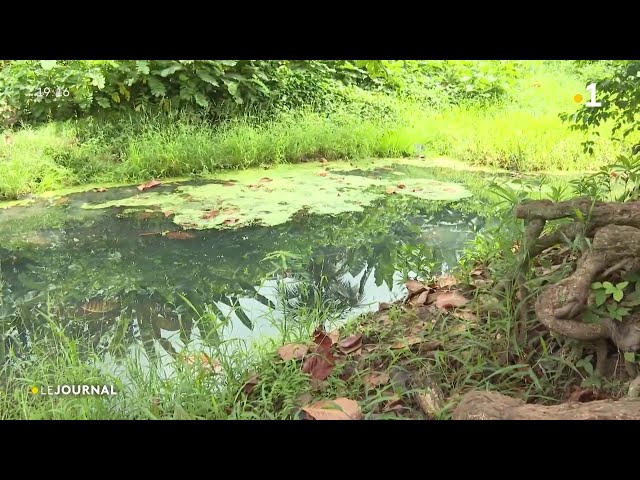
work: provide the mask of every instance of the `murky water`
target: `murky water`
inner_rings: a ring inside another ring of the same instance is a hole
[[[378,302],[391,302],[404,294],[402,275],[418,264],[422,271],[443,272],[454,266],[467,243],[485,223],[475,214],[464,213],[445,203],[392,195],[374,202],[362,211],[320,216],[299,211],[288,223],[267,227],[259,226],[219,230],[182,230],[161,210],[140,208],[135,211],[121,207],[98,209],[83,208],[94,203],[130,197],[140,193],[134,186],[99,192],[87,192],[0,211],[0,278],[2,282],[0,316],[5,349],[26,351],[40,325],[46,323],[45,313],[51,311],[69,335],[84,339],[109,356],[117,357],[135,346],[143,345],[149,357],[172,355],[187,342],[221,342],[219,326],[225,324],[224,337],[251,340],[276,333],[286,325],[290,327],[300,318],[321,313],[323,318],[343,319],[376,308]],[[400,165],[392,173],[387,170],[345,172],[350,175],[400,175],[405,173]],[[169,193],[192,182],[156,187],[153,192]]]

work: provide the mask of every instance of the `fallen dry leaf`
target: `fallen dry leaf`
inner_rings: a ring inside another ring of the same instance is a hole
[[[330,401],[323,401],[317,402],[302,409],[308,415],[315,420],[361,420],[363,417],[361,409],[357,402],[343,397]]]
[[[302,360],[309,350],[308,346],[301,344],[289,344],[281,346],[278,350],[278,353],[281,359],[285,361],[296,360]]]
[[[96,187],[98,188],[94,188],[93,191],[96,192],[100,193],[108,191],[107,190],[107,188],[103,187]]]
[[[405,284],[406,287],[410,294],[417,294],[427,290],[426,286],[420,282],[416,280],[410,279]]]
[[[204,219],[212,219],[216,217],[220,214],[220,211],[216,209],[212,209],[204,214],[202,217]]]
[[[328,160],[324,158],[321,158],[320,161],[321,164],[327,164],[328,162]]]
[[[161,182],[156,180],[152,180],[148,182],[137,186],[138,190],[143,191],[147,190],[154,187],[161,185]]]
[[[195,234],[185,231],[171,231],[167,233],[166,232],[166,237],[173,240],[177,240],[190,239],[195,238]]]
[[[454,316],[455,316],[466,321],[473,323],[478,323],[479,319],[478,318],[473,312],[466,310],[458,310],[454,312]]]
[[[374,387],[386,384],[391,380],[389,374],[382,372],[374,372],[368,376],[365,380],[365,384]]]
[[[244,392],[246,395],[250,395],[254,388],[259,384],[260,380],[260,379],[259,375],[254,373],[250,377],[246,382],[243,388]]]
[[[384,302],[380,302],[379,305],[378,311],[382,311],[389,310],[392,304]]]
[[[410,336],[396,341],[389,346],[393,349],[398,349],[403,348],[417,344],[423,342],[423,338],[414,335],[410,335]]]
[[[236,185],[236,181],[233,180],[223,181],[223,186],[234,186]]]
[[[439,278],[437,282],[440,288],[445,288],[454,286],[457,284],[457,280],[454,276],[450,275],[446,276],[444,276]]]
[[[403,403],[403,400],[396,394],[392,394],[384,403],[384,407],[382,411],[387,412],[397,410],[401,410],[406,408]]]
[[[339,329],[335,329],[327,334],[331,340],[334,344],[338,342],[340,335],[340,331]]]
[[[239,222],[240,220],[240,219],[236,217],[234,217],[224,220],[223,224],[226,225],[233,225]]]
[[[13,145],[14,142],[12,137],[9,135],[5,135],[5,144],[9,146]]]
[[[318,175],[323,176],[321,177],[326,177],[329,173],[329,172],[325,170],[321,170],[323,171],[318,172]]]
[[[396,188],[391,186],[390,186],[386,188],[386,193],[389,194],[394,194],[396,192]]]
[[[271,178],[267,177],[264,177],[259,180],[260,183],[267,183],[273,181]]]
[[[406,187],[406,185],[402,183],[398,183],[397,186],[398,189],[405,189]]]
[[[223,210],[222,213],[226,215],[231,215],[239,212],[239,209],[234,207],[230,207]]]
[[[469,302],[465,297],[458,293],[453,291],[451,292],[442,292],[437,298],[435,302],[436,307],[440,308],[459,307],[464,305]]]
[[[357,334],[349,337],[341,341],[338,345],[340,349],[343,353],[348,354],[354,352],[362,347],[362,334]]]
[[[204,353],[199,354],[189,354],[184,357],[184,362],[189,365],[197,366],[211,371],[214,373],[218,373],[222,372],[223,368],[220,362],[210,357]]]
[[[302,369],[303,373],[307,373],[317,380],[326,380],[332,372],[335,366],[335,360],[333,355],[331,352],[315,353],[306,359]]]
[[[314,331],[314,342],[317,346],[316,351],[324,351],[328,352],[331,348],[334,342],[331,336],[327,334],[324,330],[319,330]]]
[[[415,296],[410,300],[410,304],[414,305],[415,306],[423,305],[426,303],[429,293],[430,292],[426,291],[426,290],[419,294],[419,295]]]
[[[313,399],[313,396],[309,393],[308,392],[299,396],[296,400],[296,404],[300,406],[309,404]]]
[[[167,217],[171,216],[175,214],[175,211],[173,210],[169,210],[165,212],[164,211],[164,216]]]

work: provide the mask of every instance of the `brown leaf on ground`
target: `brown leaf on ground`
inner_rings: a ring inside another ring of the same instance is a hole
[[[235,217],[231,217],[231,218],[224,220],[223,224],[226,225],[233,225],[239,222],[240,220],[239,218]]]
[[[576,388],[569,397],[568,402],[577,402],[584,403],[599,400],[603,400],[611,398],[603,393],[596,391],[592,389],[583,389],[577,386]]]
[[[418,295],[410,299],[409,303],[412,305],[416,306],[423,305],[426,303],[429,293],[427,290],[424,291]]]
[[[320,351],[320,352],[324,351],[328,352],[333,344],[334,343],[330,335],[329,335],[323,330],[318,329],[314,333],[314,342],[317,346],[316,351]]]
[[[406,187],[406,185],[402,183],[398,183],[397,186],[398,189],[405,189]]]
[[[272,181],[274,180],[268,177],[264,177],[259,180],[260,183],[267,183]]]
[[[231,207],[223,210],[222,213],[226,215],[231,215],[239,212],[239,209],[235,207]]]
[[[254,373],[250,377],[245,383],[245,384],[243,388],[244,392],[246,395],[250,395],[251,393],[259,383],[260,382],[260,378],[258,374]]]
[[[321,170],[323,171],[318,172],[318,175],[323,176],[321,177],[326,177],[329,173],[329,172],[325,170]]]
[[[222,372],[223,368],[219,361],[210,357],[204,353],[199,354],[189,354],[184,357],[184,362],[189,365],[197,366],[204,369],[208,370],[214,373],[218,373]]]
[[[485,277],[487,276],[486,269],[484,268],[476,268],[469,274],[473,277],[474,276],[481,276]]]
[[[104,187],[98,187],[93,189],[94,192],[103,193],[101,192],[106,192],[108,189]]]
[[[311,378],[310,381],[310,389],[315,392],[320,392],[322,393],[329,389],[329,385],[330,386],[328,381],[324,380],[320,380],[315,378]]]
[[[385,402],[382,411],[386,412],[398,410],[402,410],[406,408],[404,405],[403,400],[396,394],[392,394]]]
[[[446,288],[454,286],[457,284],[457,280],[454,276],[450,275],[449,275],[438,278],[437,283],[440,288]]]
[[[14,142],[13,138],[9,134],[5,135],[5,144],[9,146],[12,146]]]
[[[356,373],[357,369],[357,364],[354,362],[350,362],[345,365],[343,369],[341,374],[339,376],[340,380],[347,381]]]
[[[236,185],[236,181],[230,180],[223,182],[223,186],[234,186]]]
[[[306,405],[310,403],[313,399],[313,396],[309,393],[308,392],[299,396],[296,400],[296,404],[299,406]]]
[[[340,349],[343,353],[348,354],[354,352],[362,347],[362,334],[357,334],[349,337],[341,341],[338,345]]]
[[[380,302],[379,305],[378,309],[379,313],[381,311],[389,310],[391,308],[392,304],[384,302]]]
[[[302,369],[303,373],[308,373],[314,378],[320,380],[324,380],[329,377],[335,367],[335,360],[333,354],[330,352],[326,352],[322,353],[316,353],[307,358]]]
[[[411,279],[406,281],[405,285],[410,294],[414,295],[422,292],[428,289],[427,288],[423,283],[422,283],[416,280]]]
[[[171,231],[167,233],[166,232],[166,237],[173,240],[179,240],[190,239],[195,238],[195,234],[185,231]]]
[[[452,314],[455,316],[471,323],[478,323],[479,321],[478,317],[473,312],[466,310],[457,310]]]
[[[173,210],[169,210],[165,212],[164,211],[164,216],[167,217],[171,216],[175,214],[175,211]]]
[[[340,335],[340,331],[339,329],[335,329],[327,334],[331,340],[333,344],[337,343],[339,339]]]
[[[137,190],[144,191],[157,186],[161,185],[161,182],[156,180],[152,180],[148,182],[137,186]]]
[[[314,403],[302,410],[314,420],[361,420],[363,416],[361,409],[356,401],[343,397],[330,401],[322,401]]]
[[[389,194],[394,194],[396,192],[396,188],[391,186],[390,186],[386,188],[386,193]]]
[[[289,344],[281,346],[278,350],[278,353],[281,359],[285,361],[296,360],[302,360],[309,350],[308,346],[301,344]]]
[[[390,348],[395,349],[399,349],[411,346],[420,343],[424,341],[422,337],[412,335],[405,338],[396,340],[395,342],[390,345]]]
[[[203,214],[202,218],[205,219],[212,219],[216,217],[220,214],[220,211],[217,209],[213,209]]]
[[[390,375],[384,372],[374,372],[368,376],[365,380],[365,384],[369,386],[374,387],[386,384],[390,381]]]
[[[457,292],[451,291],[453,292],[442,292],[435,301],[435,305],[440,308],[460,307],[470,302],[462,295]]]

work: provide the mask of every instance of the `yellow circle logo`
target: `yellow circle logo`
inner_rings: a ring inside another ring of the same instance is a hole
[[[31,389],[31,391],[34,395],[38,394],[39,390],[39,388],[35,386],[34,385]]]

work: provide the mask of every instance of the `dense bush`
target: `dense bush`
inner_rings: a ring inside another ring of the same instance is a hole
[[[107,118],[124,112],[193,111],[216,117],[230,117],[241,114],[312,105],[319,111],[344,98],[343,86],[396,94],[436,106],[476,98],[488,100],[503,96],[518,74],[517,63],[496,61],[478,62],[449,61],[344,61],[187,60],[65,61],[29,61],[4,61],[0,67],[0,113],[6,123],[13,124],[19,119],[29,123],[74,118],[91,115]]]

